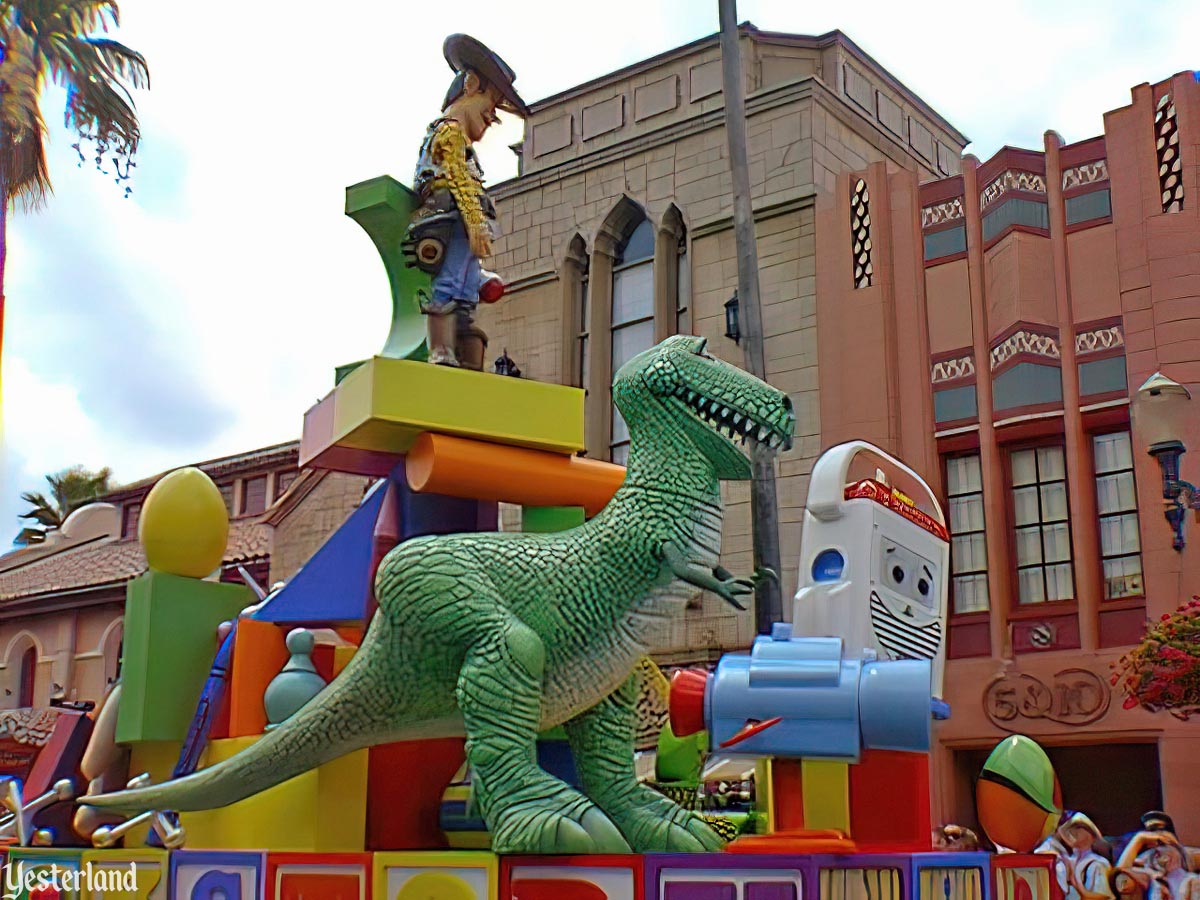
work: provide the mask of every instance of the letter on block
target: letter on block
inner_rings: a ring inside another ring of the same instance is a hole
[[[268,855],[265,900],[363,900],[369,900],[372,865],[371,854],[306,854],[274,853]]]
[[[490,853],[481,851],[441,852],[415,851],[417,852],[375,853],[373,881],[374,900],[425,900],[430,897],[436,897],[440,900],[497,900],[499,893],[499,869],[497,857]]]
[[[260,853],[173,851],[171,855],[171,900],[256,900],[260,898],[265,866],[264,856]]]

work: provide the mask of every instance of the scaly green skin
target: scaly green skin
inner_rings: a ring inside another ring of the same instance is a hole
[[[172,783],[83,799],[90,805],[131,811],[208,809],[233,803],[355,749],[396,740],[465,734],[476,797],[499,853],[660,852],[719,848],[722,840],[697,817],[636,780],[633,764],[634,664],[662,641],[668,621],[700,586],[737,605],[767,572],[737,579],[718,567],[721,527],[720,479],[749,479],[749,460],[719,429],[775,446],[790,446],[794,420],[788,397],[741,370],[709,357],[700,338],[677,336],[634,358],[617,373],[612,393],[632,436],[626,480],[604,511],[580,527],[555,534],[487,533],[416,538],[393,549],[380,566],[376,584],[379,607],[360,649],[340,677],[293,717],[234,758]],[[582,794],[536,766],[536,733],[564,723],[582,782]]]

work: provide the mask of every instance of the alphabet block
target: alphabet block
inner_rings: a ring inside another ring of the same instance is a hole
[[[210,852],[182,850],[171,852],[171,900],[258,900],[262,895],[265,867],[264,853]]]
[[[429,897],[436,897],[440,900],[496,900],[499,896],[499,861],[493,853],[478,851],[448,852],[418,852],[375,853],[373,880],[374,900],[424,900]]]
[[[322,900],[371,900],[372,858],[370,854],[307,854],[273,853],[268,855],[265,900],[308,900],[313,897]]]
[[[170,864],[168,851],[162,850],[139,849],[87,850],[81,856],[83,869],[90,877],[85,878],[81,893],[81,900],[170,900],[169,881]]]

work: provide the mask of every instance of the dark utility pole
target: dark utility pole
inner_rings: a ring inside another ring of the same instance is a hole
[[[725,116],[733,190],[733,218],[738,266],[739,321],[746,369],[758,378],[766,380],[762,318],[759,290],[757,249],[748,170],[745,106],[735,0],[719,0],[720,32]],[[755,567],[768,567],[777,574],[781,572],[774,461],[771,450],[752,441],[752,522]],[[783,620],[780,583],[776,580],[764,579],[757,584],[755,595],[755,615],[757,631],[761,634],[769,633],[772,623]]]

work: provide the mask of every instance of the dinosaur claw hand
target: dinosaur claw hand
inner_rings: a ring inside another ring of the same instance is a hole
[[[743,611],[747,608],[742,605],[739,599],[753,594],[756,582],[753,576],[746,577],[730,577],[721,581],[716,592],[727,602],[736,608]]]

